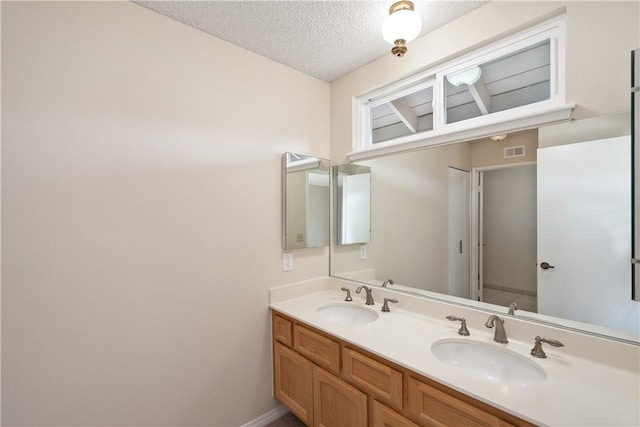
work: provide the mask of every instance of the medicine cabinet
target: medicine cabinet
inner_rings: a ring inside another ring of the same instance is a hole
[[[311,156],[288,152],[283,154],[282,161],[283,248],[288,250],[293,249],[323,247],[328,246],[330,237],[330,176],[329,160]]]
[[[337,245],[345,245],[370,242],[371,236],[371,167],[352,164],[333,166],[333,182],[336,225],[335,235]]]

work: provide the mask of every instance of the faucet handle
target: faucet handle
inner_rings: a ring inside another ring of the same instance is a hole
[[[469,330],[467,328],[466,323],[466,319],[464,318],[459,317],[451,315],[445,317],[451,321],[461,321],[461,326],[459,330],[458,329],[458,334],[464,336],[469,336],[470,334]]]
[[[387,287],[387,285],[393,285],[395,282],[391,279],[387,279],[382,283],[382,287]]]
[[[514,315],[516,310],[520,309],[516,302],[512,302],[509,306],[508,314],[510,315]]]
[[[389,305],[388,307],[388,302],[394,303],[398,303],[398,300],[394,298],[387,298],[385,297],[383,301],[383,305],[381,311],[384,312],[390,312]]]
[[[342,287],[341,290],[345,292],[346,292],[346,296],[344,300],[345,301],[349,302],[352,301],[351,292],[351,290],[345,287]]]
[[[533,356],[539,358],[547,358],[546,354],[542,348],[542,342],[546,343],[554,347],[563,347],[564,345],[560,342],[558,340],[541,338],[540,336],[535,336],[535,343],[530,353]]]

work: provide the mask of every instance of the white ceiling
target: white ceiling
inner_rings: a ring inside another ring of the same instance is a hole
[[[236,45],[328,82],[332,81],[390,52],[391,46],[384,41],[381,34],[382,24],[393,1],[367,0],[310,0],[184,1],[133,1],[138,4]],[[487,1],[419,0],[414,2],[416,11],[422,18],[421,36],[461,16],[482,5]],[[417,55],[409,43],[408,55]]]

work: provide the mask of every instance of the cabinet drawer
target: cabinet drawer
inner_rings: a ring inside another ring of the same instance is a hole
[[[340,363],[340,344],[337,342],[325,336],[315,332],[300,325],[294,323],[294,349],[304,356],[321,366],[337,374],[339,373]]]
[[[291,347],[293,343],[292,334],[292,322],[274,313],[273,318],[273,336],[275,340],[281,342],[287,346]]]
[[[379,402],[374,400],[372,404],[372,411],[371,426],[374,427],[420,427],[419,426],[388,407]]]
[[[408,411],[410,414],[428,425],[446,425],[450,426],[454,425],[475,426],[508,426],[513,425],[477,407],[463,401],[423,382],[419,381],[414,378],[408,378]]]
[[[274,343],[274,386],[275,396],[283,403],[297,416],[308,425],[311,426],[313,422],[313,364],[309,361],[283,345],[279,343]]]
[[[345,378],[366,391],[389,402],[390,405],[402,411],[403,393],[403,377],[402,373],[359,352],[349,348],[343,348],[343,374]]]

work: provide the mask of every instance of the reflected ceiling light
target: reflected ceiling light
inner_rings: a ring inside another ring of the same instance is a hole
[[[421,20],[417,13],[414,12],[414,6],[412,2],[407,0],[394,3],[389,10],[389,15],[386,19],[383,25],[382,32],[384,39],[388,42],[394,45],[391,51],[394,56],[401,57],[407,52],[406,44],[415,39],[419,34],[421,30]]]
[[[480,79],[481,75],[481,70],[479,66],[473,66],[457,72],[452,73],[446,76],[447,80],[454,86],[471,85],[475,83]]]
[[[498,135],[495,135],[490,137],[490,139],[496,142],[502,141],[502,140],[506,139],[507,135],[508,134],[502,134]]]

